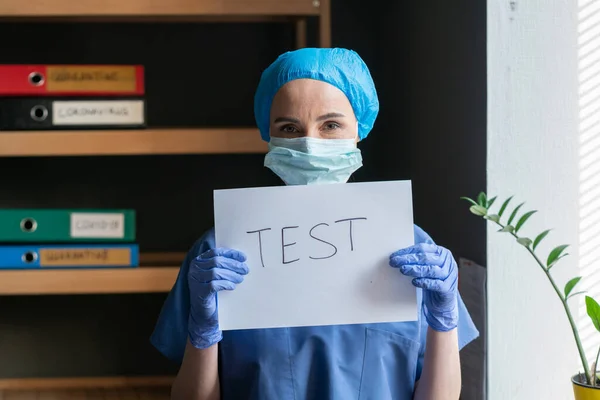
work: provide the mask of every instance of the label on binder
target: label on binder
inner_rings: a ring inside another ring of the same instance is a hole
[[[144,104],[143,100],[107,100],[105,101],[54,101],[52,111],[53,125],[105,125],[109,124],[120,125],[144,124]]]
[[[47,67],[47,88],[49,92],[72,91],[98,91],[131,92],[136,90],[137,82],[137,71],[135,66],[84,66],[51,65]]]
[[[71,213],[71,237],[78,238],[124,238],[124,215],[120,213]]]
[[[127,265],[131,263],[131,250],[128,248],[60,248],[56,249],[48,248],[39,250],[40,262],[40,267],[71,266],[99,265],[112,266],[116,266]]]

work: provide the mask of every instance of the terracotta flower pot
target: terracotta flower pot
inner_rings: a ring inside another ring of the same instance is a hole
[[[593,387],[586,384],[585,379],[580,373],[572,377],[572,383],[575,397],[575,400],[600,400],[600,386]]]

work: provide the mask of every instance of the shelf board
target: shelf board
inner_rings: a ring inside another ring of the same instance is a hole
[[[168,376],[154,376],[152,377],[118,377],[46,378],[0,379],[0,399],[12,400],[37,399],[53,400],[76,399],[80,400],[93,399],[141,399],[166,400],[170,399],[170,387],[175,378]]]
[[[93,0],[56,0],[52,1],[42,0],[1,0],[0,5],[0,17],[34,17],[38,18],[53,17],[112,17],[123,18],[130,17],[209,16],[221,17],[226,16],[315,16],[320,14],[320,2],[311,0],[167,0],[105,0],[101,1]]]
[[[142,252],[139,256],[139,261],[140,265],[148,266],[153,265],[157,266],[166,265],[173,265],[180,264],[185,258],[187,254],[186,252]]]
[[[258,130],[254,128],[199,128],[197,129],[151,129],[129,130],[33,131],[0,131],[0,157],[55,156],[92,156],[115,155],[157,155],[180,154],[223,154],[246,153],[266,153],[267,145],[261,138]]]
[[[0,295],[60,295],[93,294],[142,293],[154,293],[169,292],[176,280],[179,270],[179,266],[175,267],[154,267],[87,269],[60,269],[46,270],[42,269],[20,270],[6,270],[0,271]]]
[[[0,15],[0,22],[35,23],[108,23],[112,22],[129,23],[293,23],[306,17],[271,15],[191,15],[127,16],[46,16],[42,17],[28,16],[19,17]]]
[[[20,390],[29,389],[33,390],[56,389],[81,389],[106,388],[158,387],[170,386],[174,382],[174,377],[168,376],[112,376],[110,377],[84,377],[46,378],[18,378],[0,379],[0,390]]]

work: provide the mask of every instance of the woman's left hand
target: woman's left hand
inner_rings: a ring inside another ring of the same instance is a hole
[[[458,321],[457,287],[458,279],[458,267],[450,251],[434,244],[422,243],[395,252],[390,257],[390,266],[397,268],[405,275],[413,278],[413,285],[423,289],[423,301],[426,319],[430,327],[437,331],[449,331],[457,327]]]

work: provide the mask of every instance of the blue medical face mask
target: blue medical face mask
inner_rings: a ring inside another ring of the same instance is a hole
[[[345,183],[354,172],[362,166],[362,158],[360,150],[356,146],[355,139],[323,139],[307,137],[291,138],[285,138],[271,137],[269,144],[269,151],[265,158],[264,165],[275,173],[288,185],[328,184],[333,183]]]

